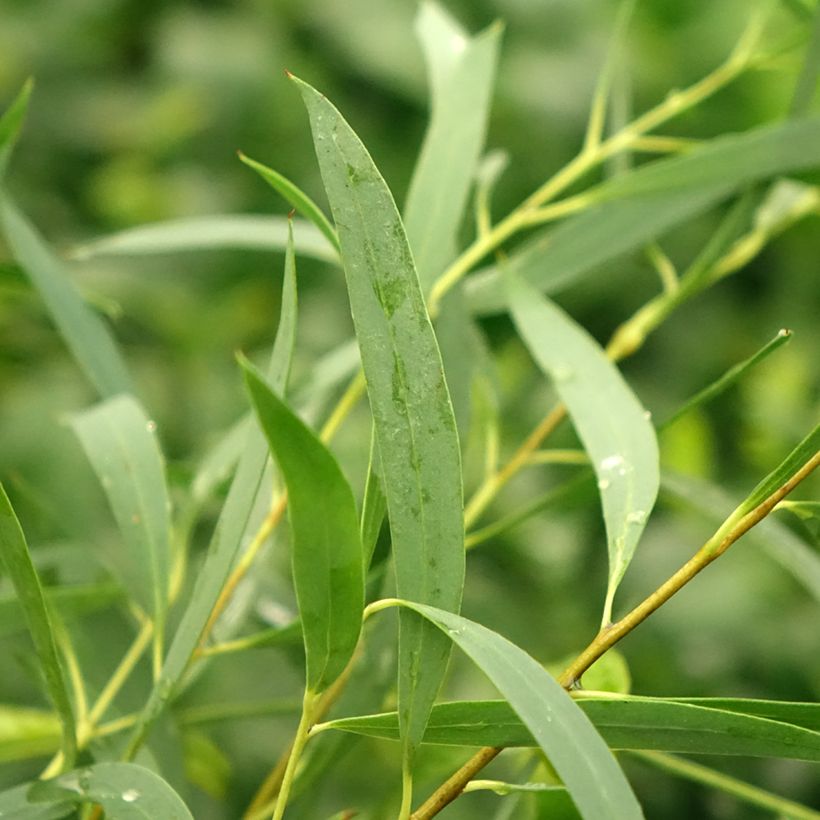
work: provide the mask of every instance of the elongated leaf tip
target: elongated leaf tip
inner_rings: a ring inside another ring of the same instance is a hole
[[[297,79],[294,74],[287,69],[284,69],[284,73],[287,78],[292,80],[293,79]]]
[[[289,221],[291,224],[297,212],[295,208],[293,208],[288,212],[287,217]]]
[[[237,149],[236,152],[237,157],[240,161],[244,162],[248,159],[246,154],[240,149]]]
[[[785,338],[790,338],[794,334],[790,329],[786,328],[781,328],[778,333],[778,337]]]

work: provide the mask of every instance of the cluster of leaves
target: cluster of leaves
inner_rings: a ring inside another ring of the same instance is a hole
[[[311,756],[312,738],[330,731],[397,740],[401,751],[401,785],[387,810],[409,818],[422,745],[482,746],[460,781],[440,787],[412,816],[432,817],[464,789],[536,795],[538,810],[591,818],[638,818],[643,811],[614,751],[630,751],[651,765],[705,783],[790,816],[817,817],[811,810],[668,753],[761,756],[820,762],[820,724],[817,704],[742,699],[652,698],[627,695],[623,681],[595,680],[594,662],[616,657],[610,648],[780,504],[811,520],[814,504],[782,501],[818,465],[820,428],[813,429],[740,505],[729,505],[716,532],[688,563],[624,617],[612,624],[614,599],[662,488],[685,498],[691,485],[661,476],[656,426],[613,362],[633,353],[673,311],[753,258],[772,237],[818,208],[818,189],[789,175],[820,166],[820,119],[805,114],[816,77],[817,36],[810,44],[790,119],[696,145],[652,132],[774,54],[761,51],[762,17],[754,17],[727,61],[706,78],[608,134],[605,122],[616,56],[603,71],[580,154],[501,221],[492,223],[489,203],[503,163],[482,153],[500,39],[499,26],[472,37],[436,5],[424,3],[417,31],[429,65],[432,115],[402,215],[366,148],[333,104],[309,84],[290,76],[304,99],[332,220],[297,186],[260,162],[241,157],[289,202],[302,219],[233,218],[148,226],[94,242],[77,252],[86,257],[256,243],[286,251],[281,314],[267,372],[240,358],[253,415],[231,429],[202,462],[183,503],[174,507],[158,438],[110,330],[76,290],[62,263],[5,191],[0,191],[0,225],[16,262],[30,279],[101,401],[70,420],[121,531],[121,542],[102,556],[107,579],[88,588],[59,585],[46,589],[5,490],[0,497],[0,558],[13,590],[6,602],[31,635],[54,712],[8,708],[10,730],[0,741],[8,759],[54,755],[41,780],[0,793],[0,816],[44,819],[100,811],[111,818],[192,816],[170,784],[176,776],[161,742],[164,720],[197,722],[175,706],[213,657],[265,646],[302,646],[306,673],[300,721],[292,742],[247,809],[246,817],[283,816],[292,795],[315,817],[308,789],[318,776],[330,778],[339,743]],[[568,498],[594,499],[596,487],[606,529],[608,576],[599,635],[559,674],[553,674],[502,635],[460,615],[467,551]],[[493,415],[478,317],[505,312],[560,400],[505,465],[497,465],[498,418]],[[357,341],[341,347],[303,396],[288,391],[297,320],[296,254],[317,257],[344,269]],[[624,254],[648,247],[664,289],[619,328],[605,349],[546,295]],[[287,625],[234,636],[244,617],[220,620],[286,510],[290,521],[291,566],[299,616]],[[137,625],[133,643],[91,704],[68,620],[112,603],[126,603]],[[507,481],[527,465],[551,461],[578,464],[578,475],[546,496],[479,529],[475,527]],[[347,414],[366,393],[372,419],[367,476],[358,494],[327,445]],[[680,276],[657,242],[670,229],[722,202],[733,202],[717,232]],[[504,699],[436,703],[454,643],[487,677]],[[504,747],[534,748],[547,762],[515,782],[478,781],[473,776]],[[820,559],[791,532],[771,547],[782,564],[820,599]],[[606,160],[640,151],[672,154],[558,199]],[[787,331],[689,401],[667,424],[722,392],[790,338]],[[229,477],[228,489],[205,556],[196,570],[189,549],[193,526]],[[151,676],[138,709],[103,721],[149,647]],[[0,174],[19,135],[31,88],[25,88],[0,121]],[[303,420],[306,411],[347,379],[349,384],[318,434]],[[538,448],[567,415],[582,446],[574,451]],[[476,237],[461,252],[462,227],[474,190]],[[398,608],[398,638],[376,632],[383,610]],[[349,717],[323,720],[347,688]],[[470,444],[484,455],[476,476],[466,456]],[[471,400],[483,397],[485,422],[470,418]],[[527,238],[502,253],[502,245],[526,232]]]

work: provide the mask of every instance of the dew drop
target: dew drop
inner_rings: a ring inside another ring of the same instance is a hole
[[[604,490],[608,489],[610,485],[610,481],[609,480],[604,478],[605,479],[600,479],[598,482],[598,488],[602,490]]]
[[[133,803],[138,799],[140,795],[138,791],[134,789],[130,789],[123,792],[121,796],[124,802]]]
[[[787,328],[781,328],[778,333],[778,337],[786,337],[791,335],[791,330]]]
[[[645,522],[647,515],[645,511],[641,510],[636,510],[631,512],[627,516],[627,522],[633,524],[641,524]]]
[[[652,415],[651,411],[647,410],[645,410],[643,414],[644,419],[648,420],[652,420]]]
[[[467,41],[463,35],[456,33],[451,36],[450,41],[450,46],[452,51],[457,54],[462,52],[466,49]]]
[[[560,365],[554,369],[554,379],[558,382],[565,383],[570,381],[575,378],[575,373],[573,369],[567,366]]]
[[[620,455],[616,454],[607,457],[603,459],[600,465],[601,470],[612,471],[618,468],[624,469],[624,458]]]
[[[146,428],[149,433],[153,433],[156,431],[157,427],[156,422],[152,420],[149,420],[146,425]]]

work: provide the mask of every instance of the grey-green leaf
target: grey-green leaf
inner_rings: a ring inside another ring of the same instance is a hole
[[[644,816],[627,780],[604,741],[584,713],[563,688],[528,654],[497,633],[455,614],[402,600],[401,605],[411,608],[436,625],[473,660],[497,688],[532,735],[561,778],[585,820],[630,820]]]
[[[402,597],[452,610],[459,609],[464,576],[464,558],[460,453],[454,418],[440,357],[404,229],[390,191],[360,140],[331,103],[306,83],[297,81],[308,109],[319,166],[339,234],[349,295],[378,441],[391,530],[398,591]],[[399,642],[399,703],[406,756],[419,740],[445,669],[450,650],[449,642],[429,625],[402,612]]]
[[[162,635],[168,603],[170,567],[170,505],[162,456],[155,434],[156,425],[147,416],[138,402],[132,396],[122,395],[107,400],[73,417],[71,423],[100,482],[123,537],[125,549],[111,557],[124,585],[143,609],[155,620],[157,634]]]
[[[411,181],[404,213],[407,233],[423,291],[427,292],[455,255],[458,231],[463,221],[469,193],[483,148],[499,48],[501,28],[496,24],[472,39],[437,3],[427,0],[421,4],[416,23],[417,34],[425,54],[431,89],[431,118]]]
[[[133,392],[131,381],[120,353],[109,330],[103,321],[85,302],[71,281],[65,268],[25,216],[16,208],[7,195],[0,193],[0,223],[15,259],[25,271],[41,297],[76,361],[102,397],[108,397],[121,393]]]
[[[289,219],[279,216],[248,215],[220,215],[183,218],[135,227],[89,241],[72,249],[71,257],[82,260],[99,257],[138,256],[232,249],[271,251],[282,251],[287,248]],[[302,255],[338,264],[338,255],[333,246],[317,228],[306,220],[293,220],[296,236],[296,250]]]
[[[292,534],[292,568],[306,650],[308,691],[321,692],[336,680],[346,667],[355,649],[361,628],[364,594],[362,548],[356,504],[352,491],[334,457],[318,438],[274,393],[250,364],[243,361],[245,379],[256,414],[284,478],[288,491],[288,505]]]
[[[70,772],[52,780],[35,782],[28,789],[28,799],[32,802],[56,802],[60,804],[69,801],[77,805],[87,805],[96,804],[102,807],[106,817],[115,820],[193,820],[192,815],[182,800],[169,784],[158,775],[142,766],[130,763],[104,762]]]
[[[724,708],[728,701],[703,699],[698,702],[636,697],[620,698],[583,697],[576,701],[609,746],[614,749],[647,749],[670,752],[767,757],[816,761],[820,759],[820,733],[809,728],[758,714],[743,711],[743,700],[732,701],[733,709]],[[453,702],[435,705],[424,738],[424,743],[469,746],[532,747],[537,744],[528,728],[506,700]],[[329,727],[398,741],[398,721],[395,711],[386,714],[347,718],[330,722]],[[769,715],[790,714],[789,709],[779,710],[777,702],[762,702],[767,704]],[[817,704],[789,704],[785,707],[811,709],[814,705],[813,720],[817,721]],[[750,710],[766,708],[756,701],[750,706]]]
[[[509,256],[504,268],[514,271],[540,290],[549,291],[565,286],[619,255],[640,248],[673,226],[705,210],[749,183],[820,165],[820,116],[803,120],[769,125],[738,134],[719,137],[687,155],[657,161],[612,179],[596,190],[597,204],[553,229],[540,230]],[[506,303],[502,271],[491,267],[470,278],[467,290],[472,310],[483,314],[503,311]]]
[[[609,558],[609,577],[603,621],[609,621],[614,593],[627,568],[656,499],[660,479],[657,439],[648,415],[615,366],[589,334],[558,308],[515,274],[509,274],[509,304],[516,327],[539,366],[551,379],[568,412],[589,456],[598,480],[607,534]]]
[[[3,486],[0,483],[0,566],[11,580],[24,613],[28,628],[38,656],[49,694],[62,723],[62,748],[65,767],[71,767],[76,754],[76,730],[73,710],[57,648],[51,620],[38,574],[34,566],[24,534]]]

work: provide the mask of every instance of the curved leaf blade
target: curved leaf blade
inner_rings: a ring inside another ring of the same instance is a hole
[[[495,632],[453,613],[401,600],[401,606],[410,608],[432,622],[469,656],[498,689],[532,735],[561,778],[585,820],[630,820],[643,817],[642,810],[617,762],[601,737],[573,699],[531,656]]]
[[[598,480],[607,534],[609,561],[609,578],[603,621],[609,622],[614,593],[628,566],[656,499],[660,480],[658,447],[655,431],[644,409],[615,366],[588,333],[517,275],[509,274],[509,304],[514,322],[523,340],[543,372],[550,377],[573,422],[593,465]]]
[[[0,194],[0,222],[13,255],[39,293],[77,363],[102,397],[108,397],[121,393],[134,392],[124,361],[108,328],[100,318],[86,303],[75,288],[62,264],[33,226],[6,195]]]
[[[462,497],[459,443],[440,356],[404,230],[391,193],[361,141],[329,101],[309,85],[295,78],[308,110],[319,166],[338,230],[351,305],[378,442],[393,545],[398,593],[403,597],[453,610],[459,609],[464,576]],[[399,702],[406,759],[420,739],[449,657],[450,643],[427,624],[401,612],[399,646]]]
[[[51,620],[38,574],[32,560],[22,529],[1,482],[0,485],[0,565],[11,580],[24,613],[30,634],[43,672],[49,695],[61,720],[62,728],[62,746],[64,765],[71,767],[76,755],[76,728],[73,710],[57,648]]]
[[[114,558],[113,562],[126,589],[130,590],[139,604],[156,622],[156,634],[162,635],[168,603],[170,567],[170,504],[163,460],[155,434],[155,424],[151,422],[138,402],[131,396],[121,394],[74,416],[71,424],[107,497],[108,502],[124,540],[125,550]]]
[[[277,396],[246,360],[243,364],[245,381],[258,419],[281,470],[288,490],[288,505],[292,534],[292,567],[306,651],[308,690],[315,693],[323,691],[339,677],[352,657],[360,634],[364,601],[364,581],[362,549],[356,503],[351,489],[335,459],[314,433]]]

